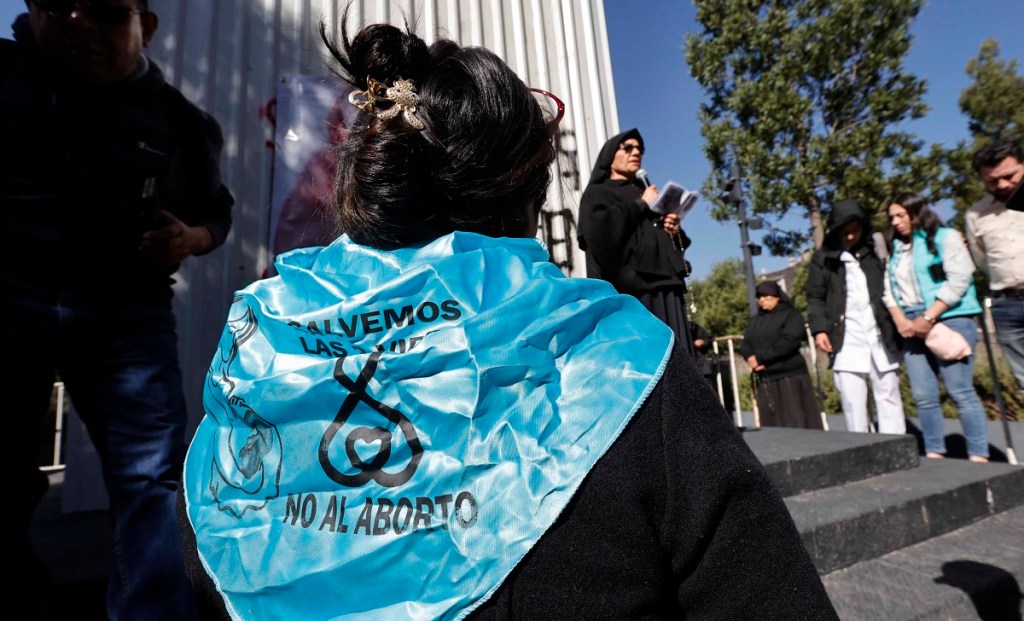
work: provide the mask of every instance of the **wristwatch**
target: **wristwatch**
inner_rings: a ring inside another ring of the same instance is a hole
[[[936,318],[932,317],[931,315],[927,313],[922,313],[921,317],[930,323],[934,325],[936,322]]]

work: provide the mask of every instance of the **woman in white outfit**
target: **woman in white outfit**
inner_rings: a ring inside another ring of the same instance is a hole
[[[873,239],[868,218],[855,200],[846,200],[835,205],[830,213],[828,234],[822,249],[816,252],[809,268],[807,290],[809,323],[818,348],[829,355],[835,384],[839,391],[847,429],[856,432],[866,432],[870,428],[867,402],[869,378],[874,396],[880,433],[902,434],[906,432],[905,417],[899,387],[899,336],[882,300],[884,284],[884,265],[879,256],[881,241]]]

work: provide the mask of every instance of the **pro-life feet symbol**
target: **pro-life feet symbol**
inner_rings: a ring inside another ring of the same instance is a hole
[[[359,487],[372,480],[386,487],[397,487],[407,482],[413,475],[422,456],[423,447],[410,420],[400,412],[370,397],[366,392],[366,387],[376,370],[382,352],[373,352],[356,380],[352,381],[343,371],[344,356],[337,360],[334,373],[335,379],[349,391],[334,420],[327,429],[321,439],[318,451],[318,459],[325,473],[335,482],[350,487]],[[389,472],[384,469],[391,457],[394,434],[389,430],[382,427],[357,426],[345,437],[345,453],[352,467],[345,470],[357,470],[356,474],[346,474],[331,462],[331,445],[360,402],[379,413],[400,431],[411,453],[408,464],[398,472]],[[359,456],[356,442],[363,442],[370,446],[378,444],[377,453],[368,461]]]

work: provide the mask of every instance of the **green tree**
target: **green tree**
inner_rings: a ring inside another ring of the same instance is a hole
[[[982,43],[978,56],[968,62],[966,72],[975,82],[963,90],[958,102],[960,107],[969,120],[969,129],[977,142],[1003,138],[1024,140],[1024,106],[1021,101],[1024,96],[1024,76],[1017,74],[1017,60],[1004,61],[999,59],[999,43],[992,38]]]
[[[809,226],[797,229],[775,229],[764,239],[774,255],[791,254],[811,239],[820,248],[825,235],[824,216],[831,203],[851,196],[874,206],[899,189],[918,186],[921,179],[939,175],[941,149],[922,154],[923,142],[898,128],[903,122],[923,116],[927,109],[922,100],[926,82],[904,71],[901,63],[911,44],[909,29],[924,0],[694,0],[702,32],[688,35],[685,48],[691,72],[707,93],[700,114],[706,154],[713,168],[703,190],[714,204],[713,216],[723,221],[734,216],[717,191],[728,159],[735,157],[745,173],[745,191],[753,212],[781,217],[795,207],[803,209]]]
[[[714,336],[742,335],[749,321],[749,312],[743,262],[739,259],[730,259],[713,265],[709,276],[702,280],[695,280],[690,283],[691,293],[696,308],[695,319]]]
[[[1002,139],[1013,139],[1024,143],[1024,77],[1018,74],[1017,60],[1002,61],[999,57],[999,43],[990,38],[982,43],[978,55],[967,63],[966,73],[974,81],[963,90],[958,102],[961,110],[967,118],[971,139],[960,143],[943,154],[945,173],[933,187],[933,195],[952,197],[959,221],[965,210],[982,197],[985,191],[971,164],[971,155],[976,149],[993,140]]]

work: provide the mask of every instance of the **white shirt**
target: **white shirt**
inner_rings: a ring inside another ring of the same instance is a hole
[[[881,342],[879,330],[871,305],[871,298],[866,279],[858,261],[849,252],[843,251],[839,258],[845,264],[846,298],[843,341],[841,350],[835,354],[833,361],[833,370],[862,373],[869,373],[872,360],[879,371],[888,371],[898,368],[898,361],[887,352]]]
[[[1024,213],[1007,209],[1002,202],[989,195],[972,206],[965,214],[965,224],[969,249],[976,265],[989,275],[991,289],[996,292],[1005,289],[1024,288]]]

